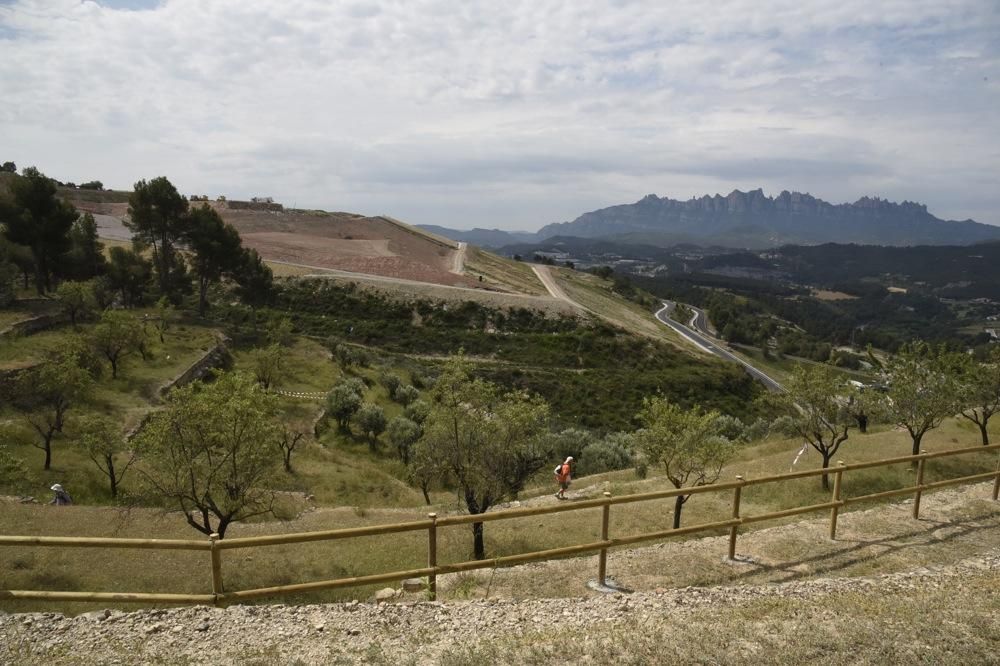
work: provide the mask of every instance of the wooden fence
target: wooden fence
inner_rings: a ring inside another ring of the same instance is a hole
[[[729,529],[728,557],[733,560],[740,526],[829,509],[829,538],[835,539],[840,508],[863,502],[905,495],[913,495],[912,517],[918,519],[923,492],[938,488],[993,479],[992,499],[997,501],[1000,490],[1000,456],[995,471],[924,483],[925,470],[929,460],[988,451],[1000,451],[1000,443],[846,465],[842,462],[829,469],[816,469],[750,479],[737,476],[733,482],[613,497],[607,492],[600,498],[550,506],[511,509],[476,515],[438,516],[432,512],[423,520],[356,528],[256,537],[196,540],[22,536],[0,536],[0,546],[83,547],[207,551],[211,565],[212,593],[188,594],[0,590],[0,599],[23,599],[57,601],[130,602],[225,605],[243,600],[398,581],[410,578],[427,577],[430,599],[436,598],[436,577],[442,574],[514,565],[594,552],[599,553],[597,579],[602,584],[606,581],[608,549],[703,532]],[[427,567],[378,574],[261,588],[225,591],[222,573],[222,554],[228,550],[403,533],[423,530],[427,535]],[[443,527],[592,509],[601,508],[600,541],[487,559],[448,563],[438,563],[437,530]],[[731,492],[731,517],[725,520],[628,536],[610,537],[611,506],[671,498],[680,495]],[[833,476],[832,494],[828,502],[754,515],[741,513],[741,494],[745,487],[825,475]],[[856,497],[842,497],[842,478],[849,472],[907,462],[916,465],[915,485]]]

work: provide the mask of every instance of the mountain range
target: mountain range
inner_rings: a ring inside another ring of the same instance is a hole
[[[791,244],[812,245],[830,242],[896,246],[933,245],[966,245],[1000,238],[1000,227],[978,223],[972,220],[957,221],[943,220],[929,213],[925,205],[907,201],[896,203],[876,197],[863,197],[852,203],[832,204],[805,193],[783,191],[775,197],[766,196],[760,188],[746,192],[735,190],[727,195],[707,195],[682,201],[650,194],[634,203],[613,206],[585,213],[572,221],[545,225],[535,234],[479,229],[460,231],[437,227],[422,227],[444,236],[486,247],[499,247],[516,243],[537,242],[556,236],[606,239],[636,245],[667,247],[681,243],[755,249]]]

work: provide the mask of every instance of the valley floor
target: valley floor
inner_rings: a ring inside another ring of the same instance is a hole
[[[637,588],[634,594],[595,595],[583,586],[593,558],[565,560],[486,574],[492,598],[444,602],[408,601],[380,604],[279,605],[94,612],[72,618],[56,614],[0,614],[0,661],[13,664],[140,663],[270,664],[274,663],[503,664],[800,663],[818,658],[824,663],[996,663],[1000,639],[1000,512],[986,483],[926,495],[920,521],[910,520],[908,501],[842,515],[837,542],[826,540],[823,518],[743,534],[737,547],[742,563],[723,563],[724,536],[611,553],[609,568],[621,583]],[[479,589],[460,574],[440,581],[450,599],[463,587]],[[551,584],[563,587],[563,598],[528,598]],[[535,583],[534,594],[523,594],[530,580]]]

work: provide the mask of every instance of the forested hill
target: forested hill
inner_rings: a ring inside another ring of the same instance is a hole
[[[785,246],[763,257],[749,253],[706,257],[699,268],[710,269],[725,266],[743,266],[765,268],[786,272],[797,281],[808,284],[829,285],[849,283],[867,279],[896,279],[905,284],[922,284],[933,289],[941,296],[959,298],[987,297],[1000,300],[1000,241],[968,246],[940,246],[888,247],[830,244],[814,246]]]
[[[766,196],[760,188],[749,192],[734,191],[728,195],[705,196],[680,201],[651,194],[632,204],[618,205],[586,213],[570,222],[546,225],[537,233],[540,239],[557,235],[615,239],[663,246],[684,242],[732,247],[763,248],[791,244],[813,245],[830,242],[896,246],[933,245],[966,245],[987,240],[1000,240],[1000,228],[971,221],[945,221],[929,213],[925,205],[911,202],[895,203],[879,198],[863,197],[853,203],[832,204],[803,193],[783,191],[776,197]]]

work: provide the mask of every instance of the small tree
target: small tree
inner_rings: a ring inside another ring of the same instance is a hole
[[[955,354],[954,364],[960,396],[961,416],[977,425],[980,431],[982,444],[986,446],[990,444],[988,425],[990,418],[1000,411],[1000,348],[993,347],[984,363],[978,363],[968,354]]]
[[[137,459],[136,450],[126,440],[119,424],[107,418],[90,416],[80,420],[78,427],[80,444],[87,455],[94,464],[108,479],[112,498],[117,498],[119,485],[128,470]],[[117,465],[115,458],[125,456]]]
[[[140,351],[145,338],[145,332],[141,323],[134,317],[123,311],[109,310],[103,313],[100,322],[94,328],[91,334],[92,344],[97,351],[109,361],[112,372],[112,378],[117,378],[118,372],[122,362],[128,355]]]
[[[175,311],[174,307],[166,297],[161,297],[156,304],[156,330],[161,344],[165,342],[165,334],[169,327]]]
[[[406,407],[418,399],[420,395],[419,389],[411,385],[403,385],[396,388],[393,394],[393,399],[398,403]]]
[[[361,406],[362,399],[360,395],[349,386],[341,384],[332,389],[327,398],[327,415],[337,421],[339,428],[343,430],[348,428],[351,419]]]
[[[697,407],[686,410],[669,402],[661,396],[645,399],[638,418],[644,426],[633,435],[636,448],[649,464],[662,465],[665,474],[676,489],[710,484],[717,481],[724,465],[731,457],[735,450],[735,445],[714,430],[718,412],[703,412]],[[676,495],[673,522],[673,529],[680,528],[682,507],[692,495]]]
[[[416,457],[440,479],[448,478],[455,482],[470,514],[482,514],[496,504],[515,497],[530,477],[549,462],[551,452],[546,445],[548,439],[542,436],[549,416],[549,407],[544,401],[523,391],[504,393],[493,383],[471,377],[467,362],[460,356],[450,360],[444,372],[435,384],[431,411],[424,423],[424,434],[416,446]],[[485,558],[483,522],[472,523],[475,558]]]
[[[152,418],[138,436],[144,455],[139,470],[147,484],[150,493],[165,503],[180,508],[191,527],[207,535],[218,533],[223,539],[230,524],[272,512],[274,496],[271,487],[279,461],[274,454],[275,443],[281,439],[281,428],[277,421],[273,396],[266,393],[252,377],[223,372],[213,384],[193,384],[176,389],[168,395],[166,409]]]
[[[289,473],[293,472],[291,461],[292,455],[297,446],[305,437],[306,433],[301,430],[290,428],[286,425],[282,429],[281,436],[277,443],[282,454],[284,470]]]
[[[888,417],[898,425],[904,427],[911,436],[912,446],[912,455],[919,455],[922,437],[930,430],[936,428],[948,417],[956,413],[959,407],[958,387],[946,354],[922,342],[915,342],[904,346],[886,362],[885,371],[889,386],[885,399]]]
[[[388,424],[387,433],[390,441],[396,449],[401,461],[406,465],[409,465],[411,456],[411,450],[413,446],[419,439],[422,434],[422,429],[418,424],[402,416],[394,417]]]
[[[413,402],[409,403],[404,410],[403,415],[408,419],[420,425],[423,424],[430,412],[431,405],[422,399],[418,399]]]
[[[264,389],[268,390],[282,378],[284,372],[283,349],[277,344],[272,344],[266,348],[256,348],[253,352],[253,360],[254,376]]]
[[[822,456],[822,469],[827,469],[833,457],[848,438],[850,428],[856,426],[856,420],[851,410],[852,401],[857,399],[857,391],[836,371],[828,367],[797,365],[786,385],[786,393],[766,393],[761,399],[764,406],[778,417],[772,427],[787,436],[803,439]],[[828,475],[824,474],[821,481],[823,489],[829,489]]]
[[[78,320],[92,313],[96,307],[96,301],[91,283],[82,282],[64,281],[56,288],[56,295],[59,300],[63,310],[69,315],[73,328],[77,328]]]
[[[387,394],[390,398],[393,398],[397,389],[402,385],[402,381],[395,373],[384,371],[379,374],[378,382],[386,388]]]
[[[57,433],[63,433],[68,411],[75,404],[87,398],[92,390],[93,380],[87,369],[82,367],[79,352],[67,348],[46,362],[24,373],[18,381],[13,398],[14,407],[25,414],[26,420],[39,437],[40,441],[31,444],[45,453],[43,469],[50,470],[53,440]]]
[[[373,452],[377,451],[378,445],[378,436],[386,430],[387,422],[384,411],[381,406],[371,403],[365,403],[360,406],[357,412],[356,420],[359,427],[368,439],[370,449]]]

